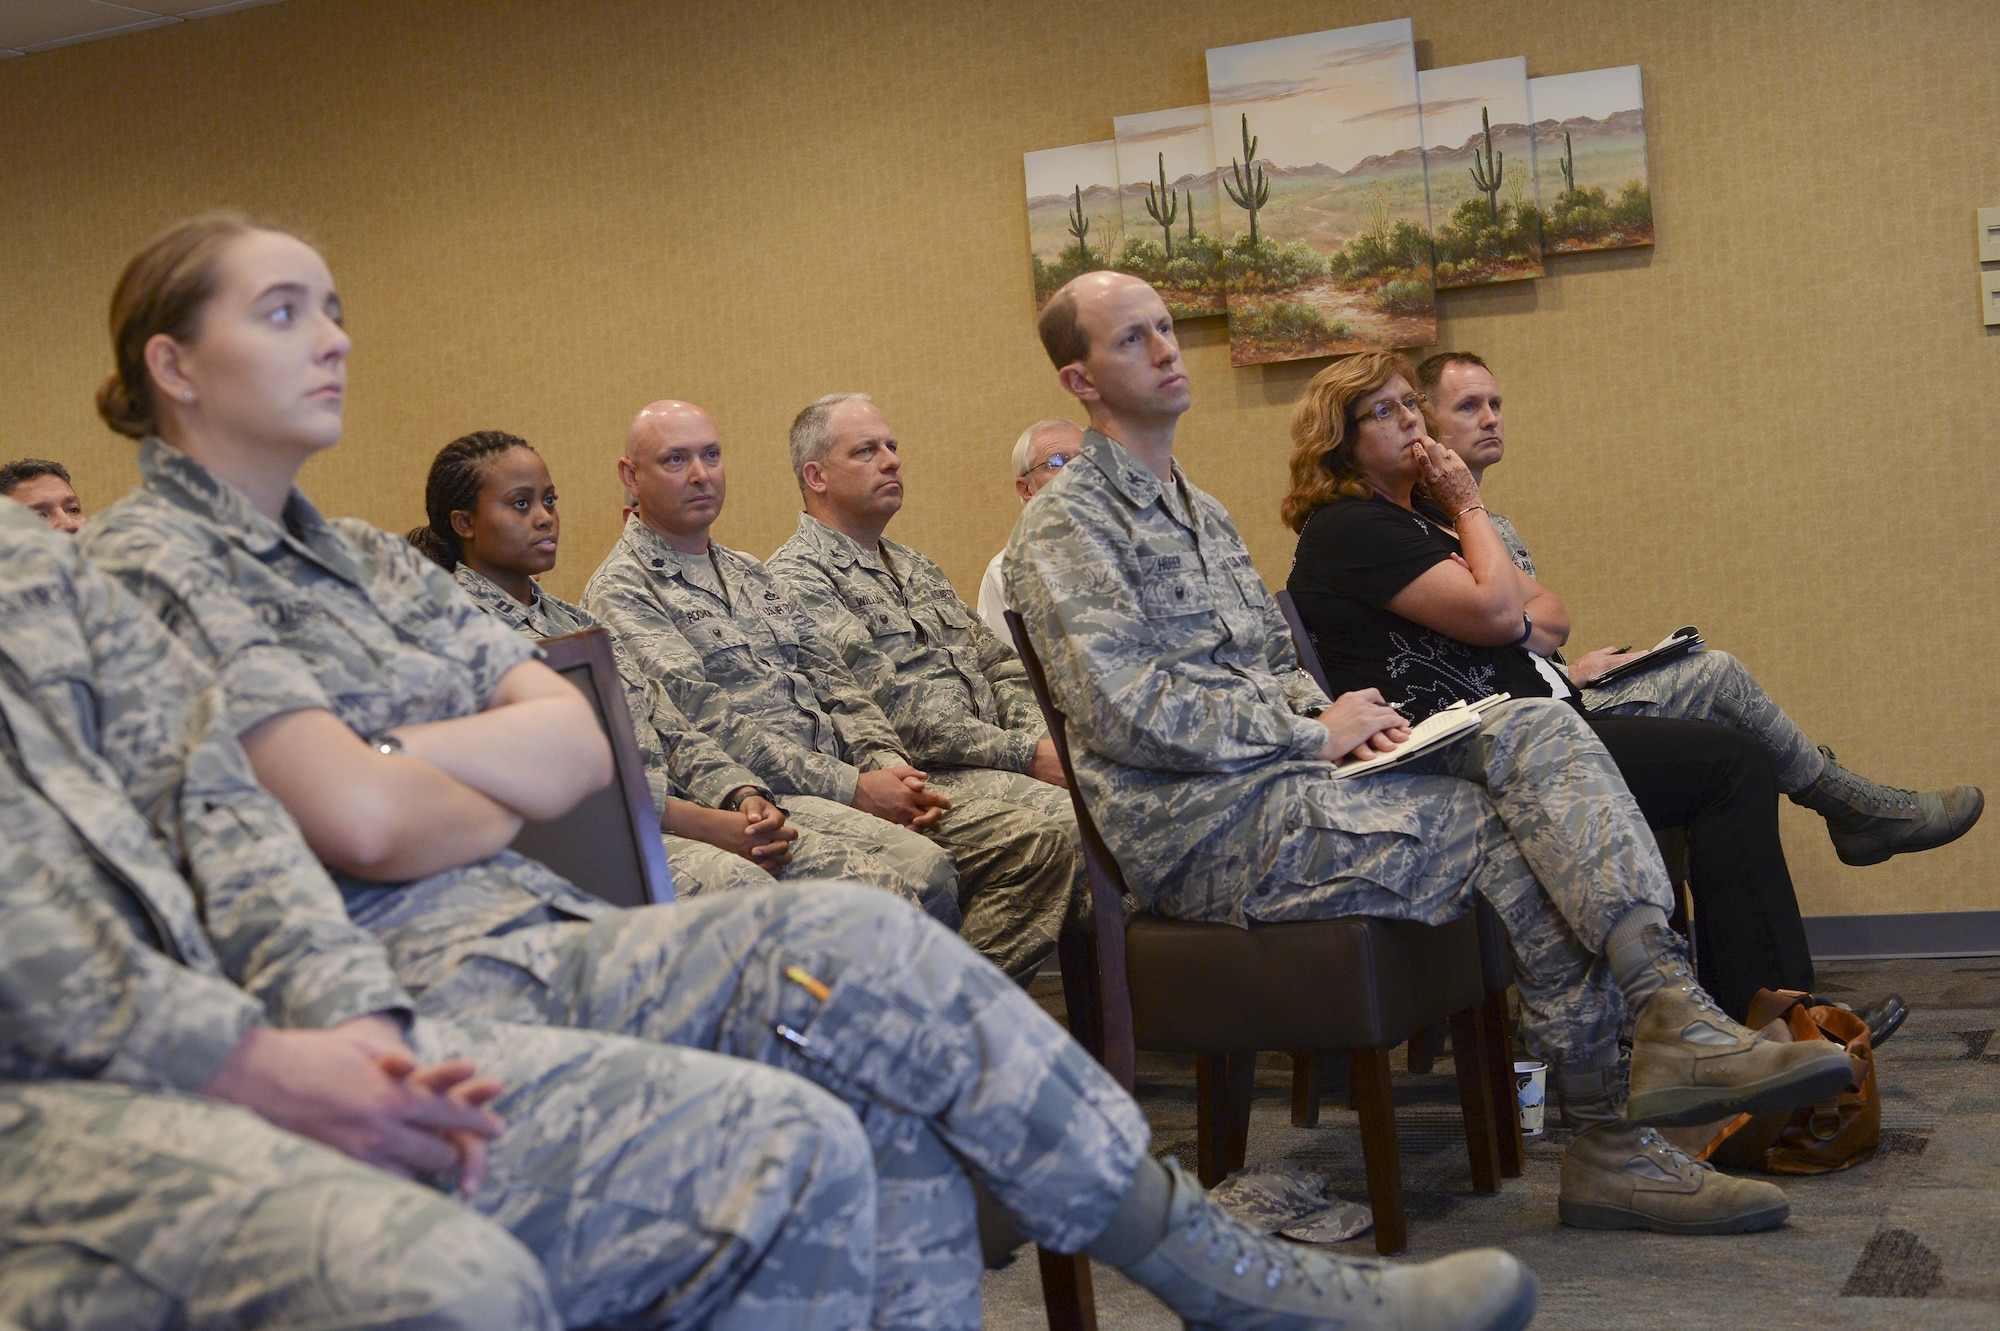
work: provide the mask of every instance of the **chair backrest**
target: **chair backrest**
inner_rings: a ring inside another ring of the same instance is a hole
[[[1077,818],[1091,894],[1101,1008],[1098,1019],[1103,1036],[1105,1066],[1129,1091],[1134,1084],[1135,1067],[1130,996],[1125,961],[1123,900],[1129,889],[1083,798],[1075,775],[1066,730],[1066,718],[1054,701],[1042,663],[1018,613],[1010,609],[1004,614],[1055,748]]]
[[[623,908],[671,902],[675,896],[659,825],[606,629],[597,627],[541,641],[544,662],[576,686],[590,702],[613,750],[614,780],[555,820],[525,823],[512,848],[539,861],[581,889]]]
[[[1281,589],[1275,594],[1275,598],[1290,628],[1300,665],[1328,696],[1332,696],[1322,664],[1289,591]]]

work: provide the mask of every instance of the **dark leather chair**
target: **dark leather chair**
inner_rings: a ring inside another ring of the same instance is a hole
[[[1069,782],[1086,857],[1095,928],[1071,933],[1061,961],[1073,1029],[1128,1091],[1133,1086],[1136,1049],[1194,1053],[1197,1061],[1198,1174],[1210,1186],[1244,1163],[1256,1055],[1261,1050],[1348,1051],[1356,1091],[1378,1251],[1392,1254],[1408,1246],[1387,1052],[1436,1020],[1448,1019],[1461,1050],[1459,1085],[1475,1189],[1499,1190],[1498,1132],[1477,1014],[1483,996],[1478,929],[1471,914],[1438,928],[1397,920],[1357,918],[1250,926],[1182,922],[1141,912],[1120,928],[1105,925],[1123,919],[1126,884],[1074,782],[1064,717],[1053,701],[1040,661],[1015,614],[1008,620]],[[1053,1255],[1044,1254],[1045,1282]]]
[[[588,697],[613,749],[614,780],[555,820],[525,823],[511,848],[544,864],[576,886],[618,906],[629,907],[673,901],[674,890],[659,825],[606,629],[592,628],[541,642],[543,660]]]
[[[1504,1177],[1520,1177],[1524,1164],[1524,1148],[1516,1105],[1516,1086],[1506,993],[1513,983],[1511,955],[1503,927],[1494,909],[1483,899],[1477,899],[1474,911],[1480,938],[1480,967],[1484,993],[1477,1017],[1493,1102],[1502,1120],[1498,1125],[1501,1171]],[[1299,664],[1330,698],[1334,693],[1289,591],[1281,589],[1274,597],[1292,633]],[[1296,1068],[1293,1119],[1296,1125],[1310,1127],[1317,1121],[1318,1099],[1316,1070],[1309,1064]],[[1428,1071],[1436,1046],[1435,1031],[1425,1031],[1411,1041],[1407,1062],[1412,1071]]]

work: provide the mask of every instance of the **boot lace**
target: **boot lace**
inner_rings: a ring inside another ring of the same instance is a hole
[[[1344,1260],[1300,1248],[1295,1256],[1281,1241],[1254,1233],[1211,1204],[1203,1206],[1180,1240],[1189,1248],[1201,1248],[1208,1262],[1227,1265],[1233,1275],[1250,1280],[1273,1292],[1290,1282],[1322,1297],[1338,1292],[1346,1303],[1367,1299],[1379,1300],[1380,1267],[1372,1263]],[[1328,1276],[1338,1285],[1337,1291],[1327,1285]],[[1265,1268],[1261,1274],[1252,1274],[1259,1267]]]
[[[1655,1129],[1649,1127],[1640,1129],[1638,1140],[1639,1146],[1667,1159],[1674,1165],[1697,1172],[1714,1172],[1715,1166],[1708,1162],[1696,1159],[1661,1136]]]
[[[1837,797],[1851,806],[1865,806],[1873,812],[1885,815],[1910,812],[1918,808],[1919,793],[1909,789],[1890,787],[1860,777],[1839,764],[1831,749],[1820,746],[1828,764],[1820,780],[1834,789]]]
[[[1665,965],[1670,982],[1678,981],[1696,1008],[1721,1019],[1728,1028],[1740,1028],[1739,1024],[1722,1009],[1696,979],[1684,947],[1678,936],[1671,931],[1655,925],[1647,930],[1656,946],[1654,952],[1657,962]]]

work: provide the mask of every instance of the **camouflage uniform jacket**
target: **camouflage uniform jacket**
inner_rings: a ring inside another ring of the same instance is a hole
[[[617,635],[648,678],[659,681],[694,724],[778,794],[807,794],[851,804],[860,771],[907,762],[894,730],[812,621],[760,561],[711,541],[707,554],[689,556],[674,550],[635,515],[586,586],[585,607]]]
[[[635,730],[656,813],[663,813],[668,797],[719,808],[729,795],[746,785],[762,789],[762,783],[694,727],[658,682],[646,679],[617,636],[607,631]],[[477,606],[533,641],[599,628],[598,621],[586,611],[535,586],[535,603],[525,606],[491,580],[462,563],[452,575]]]
[[[787,584],[897,730],[913,762],[920,767],[984,767],[1024,773],[1047,732],[1018,655],[960,600],[939,567],[920,553],[884,538],[874,552],[810,515],[801,514],[797,533],[768,560],[769,569]]]
[[[152,1089],[196,1090],[207,1083],[253,1025],[327,1026],[374,1010],[407,1013],[411,1003],[376,940],[348,921],[337,894],[282,807],[255,782],[209,675],[156,621],[25,509],[7,502],[0,514],[0,978],[0,1079],[100,1078]]]
[[[1509,519],[1489,509],[1488,517],[1502,541],[1513,563],[1531,578],[1537,577],[1535,565],[1528,549]]]
[[[1306,717],[1328,702],[1300,669],[1287,627],[1222,504],[1188,483],[1176,463],[1173,486],[1163,485],[1135,455],[1093,429],[1086,433],[1080,456],[1028,504],[1005,553],[1006,590],[1043,658],[1055,700],[1065,715],[1080,791],[1092,809],[1119,811],[1099,826],[1140,901],[1169,915],[1216,919],[1211,903],[1234,896],[1233,920],[1251,883],[1214,884],[1215,866],[1241,862],[1223,849],[1243,827],[1273,816],[1297,823],[1329,816],[1342,831],[1420,834],[1413,811],[1370,794],[1362,782],[1341,782],[1321,800],[1268,811],[1272,787],[1304,773],[1323,777],[1328,768],[1313,757],[1326,744],[1326,730]]]
[[[241,494],[156,437],[140,448],[141,487],[95,518],[82,545],[88,557],[127,586],[220,674],[232,732],[239,736],[270,717],[297,710],[324,708],[364,738],[396,726],[453,718],[479,711],[508,671],[534,654],[534,646],[475,606],[444,571],[400,538],[353,519],[328,521],[295,489],[286,503],[283,524],[265,517]],[[414,990],[429,986],[450,947],[554,909],[567,916],[592,919],[613,911],[535,862],[505,850],[492,858],[402,885],[385,885],[334,873],[352,917],[388,942],[397,972]]]

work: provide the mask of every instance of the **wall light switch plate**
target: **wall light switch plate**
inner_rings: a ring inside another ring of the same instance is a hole
[[[1984,324],[1989,327],[2000,325],[2000,270],[1990,270],[1980,273],[1980,284],[1983,320]]]
[[[1978,239],[1978,255],[1980,263],[2000,262],[2000,207],[1976,209]]]

